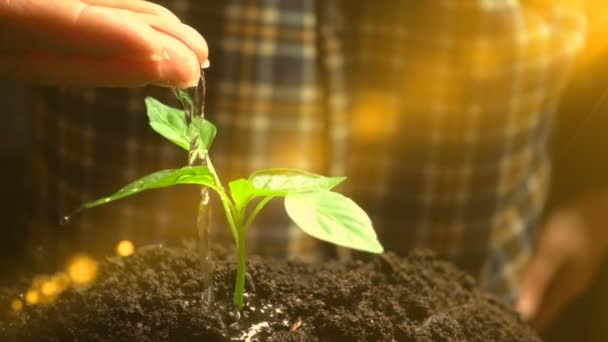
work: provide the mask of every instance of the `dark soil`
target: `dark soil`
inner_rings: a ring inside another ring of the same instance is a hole
[[[367,261],[330,262],[313,266],[298,262],[280,262],[251,258],[249,265],[248,288],[248,303],[237,322],[237,314],[230,308],[234,278],[234,261],[219,259],[214,277],[214,305],[202,305],[202,279],[196,254],[192,250],[148,247],[127,258],[113,258],[101,263],[98,281],[87,289],[70,289],[63,293],[54,304],[27,307],[20,313],[5,315],[0,325],[0,340],[17,341],[216,341],[245,340],[248,333],[254,341],[540,341],[536,334],[520,320],[516,313],[496,298],[479,290],[471,277],[455,269],[451,264],[437,260],[430,252],[415,252],[405,259],[389,254],[371,258]],[[3,297],[0,304],[5,308],[9,305]]]

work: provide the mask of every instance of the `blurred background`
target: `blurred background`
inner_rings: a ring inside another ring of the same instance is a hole
[[[0,243],[0,280],[3,284],[14,276],[16,270],[25,253],[26,232],[24,228],[26,223],[27,201],[27,196],[24,191],[27,180],[25,175],[29,138],[29,117],[24,107],[24,91],[23,86],[16,83],[0,81],[0,110],[2,114],[2,123],[0,127],[0,159],[1,171],[0,176],[3,180],[2,195],[0,199],[0,214],[3,219]]]
[[[559,107],[554,148],[554,178],[548,208],[556,207],[566,199],[590,189],[608,186],[608,71],[608,4],[604,1],[593,0],[588,2],[591,23],[588,42],[584,52],[579,57]],[[3,189],[0,198],[0,213],[3,220],[0,238],[0,286],[13,281],[24,263],[39,251],[27,250],[28,231],[24,229],[29,205],[27,193],[32,190],[28,184],[27,164],[29,156],[28,147],[31,129],[29,114],[26,110],[24,86],[16,83],[0,81],[0,108],[2,123],[0,127],[0,178],[3,182]],[[548,341],[608,341],[608,326],[605,322],[608,316],[608,264],[605,264],[589,290],[572,304],[553,324],[543,336]]]
[[[608,134],[608,2],[594,0],[587,2],[590,23],[586,47],[579,57],[563,96],[558,112],[558,124],[554,139],[553,180],[548,206],[548,210],[557,206],[573,196],[608,185]],[[586,294],[574,302],[552,325],[545,335],[546,341],[608,341],[608,327],[605,322],[608,315],[608,264],[604,263],[593,284]]]

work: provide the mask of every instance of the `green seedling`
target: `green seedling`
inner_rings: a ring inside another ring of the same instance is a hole
[[[153,130],[190,153],[190,158],[199,158],[206,161],[206,166],[186,166],[178,169],[164,170],[151,174],[131,183],[109,196],[83,204],[83,208],[93,208],[147,190],[167,187],[182,184],[194,184],[207,187],[217,193],[236,244],[237,254],[237,273],[233,300],[236,307],[240,310],[244,304],[244,297],[246,269],[246,238],[248,231],[256,217],[268,202],[275,198],[283,198],[285,209],[290,218],[305,232],[314,237],[334,244],[372,253],[383,253],[383,248],[378,240],[369,217],[355,202],[341,194],[331,191],[334,187],[344,181],[346,177],[327,177],[295,169],[275,168],[255,172],[246,179],[238,179],[228,183],[229,194],[223,186],[208,153],[217,132],[216,127],[209,121],[200,117],[193,117],[189,125],[186,121],[184,111],[169,107],[149,96],[145,101],[150,124]]]

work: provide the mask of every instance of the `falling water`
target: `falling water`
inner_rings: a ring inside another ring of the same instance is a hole
[[[198,248],[200,261],[200,265],[205,281],[207,301],[210,303],[212,299],[212,284],[213,262],[210,247],[210,225],[211,213],[209,192],[207,187],[201,186],[201,199],[199,203],[197,222],[197,228],[199,240]],[[201,76],[198,84],[194,87],[186,89],[173,89],[174,93],[183,105],[187,125],[190,125],[192,118],[198,116],[204,118],[205,97],[206,89],[205,78],[203,69],[201,69]],[[194,139],[189,152],[188,161],[189,165],[206,165],[206,159],[198,154],[196,145],[197,137],[193,137]]]
[[[59,219],[59,224],[60,226],[64,226],[70,223],[70,220],[75,216],[81,212],[83,208],[82,207],[75,210],[69,214],[64,216]]]

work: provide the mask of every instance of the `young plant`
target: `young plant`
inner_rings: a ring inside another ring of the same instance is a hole
[[[243,298],[245,286],[246,264],[246,237],[249,229],[258,214],[271,199],[280,197],[284,199],[285,210],[291,219],[306,233],[319,239],[350,248],[373,253],[383,253],[383,248],[378,241],[370,220],[366,213],[350,199],[330,190],[343,181],[346,177],[327,177],[295,169],[278,168],[256,171],[247,178],[231,181],[228,185],[229,193],[225,190],[215,169],[208,153],[216,134],[216,127],[209,121],[200,117],[192,117],[192,121],[188,125],[183,111],[167,106],[148,96],[145,100],[148,115],[152,129],[180,147],[191,153],[190,158],[198,158],[206,160],[206,166],[187,166],[177,169],[164,170],[146,176],[126,186],[109,196],[83,204],[83,208],[93,208],[146,190],[166,187],[182,184],[193,184],[205,186],[217,193],[222,205],[236,245],[237,253],[237,273],[233,300],[236,307],[240,310],[244,304]]]

